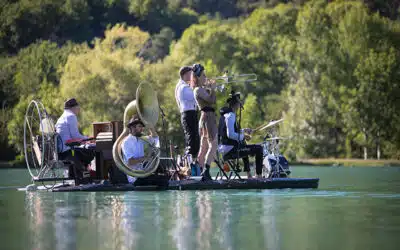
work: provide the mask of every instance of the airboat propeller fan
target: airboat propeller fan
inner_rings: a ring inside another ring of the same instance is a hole
[[[62,177],[63,168],[59,166],[60,164],[58,158],[56,146],[57,146],[57,138],[53,121],[48,115],[42,103],[38,101],[32,100],[28,106],[25,114],[24,125],[24,152],[26,164],[29,172],[33,180],[39,181],[48,178],[57,178]]]

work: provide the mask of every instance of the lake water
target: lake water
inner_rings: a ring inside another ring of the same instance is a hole
[[[31,181],[25,169],[0,169],[0,249],[8,250],[15,249],[69,249],[99,250],[104,249],[225,249],[286,249],[290,250],[307,249],[363,249],[400,249],[400,168],[392,167],[375,168],[317,167],[292,167],[292,177],[320,177],[320,185],[318,189],[306,190],[247,190],[191,191],[136,192],[70,193],[34,192],[16,191],[16,187],[26,186]]]

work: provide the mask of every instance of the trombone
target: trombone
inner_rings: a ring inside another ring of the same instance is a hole
[[[257,80],[257,75],[253,73],[249,74],[248,74],[228,75],[226,71],[223,76],[211,78],[207,78],[207,84],[209,87],[212,83],[210,82],[215,82],[215,86],[218,91],[222,92],[225,90],[225,86],[228,84],[240,82],[249,83]]]

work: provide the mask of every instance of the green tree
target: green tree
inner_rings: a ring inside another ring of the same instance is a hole
[[[58,105],[60,109],[64,100],[71,97],[75,97],[81,103],[82,109],[82,116],[79,123],[87,134],[91,133],[91,124],[93,121],[116,120],[122,120],[123,112],[127,104],[131,101],[135,99],[136,88],[143,79],[141,71],[147,64],[136,56],[143,47],[150,36],[136,27],[127,27],[123,25],[116,25],[105,32],[105,38],[95,40],[93,49],[89,49],[84,53],[72,55],[69,58],[63,70],[60,87],[61,98],[58,99]],[[97,92],[92,92],[94,88]]]
[[[36,99],[41,100],[46,107],[49,113],[56,111],[55,99],[57,98],[57,90],[60,80],[61,74],[59,70],[66,62],[68,56],[75,48],[73,44],[68,44],[61,48],[58,47],[57,44],[46,41],[33,44],[26,48],[21,50],[15,58],[11,58],[9,62],[14,70],[14,75],[12,81],[14,90],[19,99],[13,100],[17,102],[12,111],[13,114],[7,125],[9,143],[21,152],[22,148],[23,125],[24,121],[25,110],[32,99]]]
[[[169,49],[170,45],[173,40],[175,35],[172,29],[167,27],[161,30],[160,33],[154,35],[149,41],[150,45],[149,44],[149,48],[145,49],[141,55],[145,59],[150,61],[151,62],[155,62],[160,59],[164,58],[165,56],[169,54]]]

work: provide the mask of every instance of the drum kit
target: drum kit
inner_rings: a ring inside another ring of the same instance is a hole
[[[263,174],[262,174],[264,178],[273,178],[288,177],[291,172],[289,168],[288,162],[284,156],[280,153],[279,146],[279,141],[288,139],[290,138],[280,137],[277,134],[277,130],[276,125],[280,124],[285,119],[281,119],[277,120],[273,120],[254,129],[253,132],[259,134],[267,131],[266,135],[263,140],[261,144],[263,148]],[[227,70],[222,77],[210,78],[215,81],[217,88],[220,92],[224,92],[226,89],[226,85],[233,83],[237,83],[241,82],[245,84],[257,80],[257,74],[244,74],[234,75],[228,76]],[[239,122],[240,124],[240,117]]]
[[[284,178],[289,176],[291,172],[289,166],[287,159],[280,153],[279,144],[280,140],[285,140],[290,138],[281,137],[277,136],[277,130],[276,125],[282,122],[284,119],[275,120],[268,123],[260,126],[253,131],[256,133],[261,133],[259,132],[265,130],[269,129],[261,144],[263,148],[263,172],[262,174],[264,178]]]

